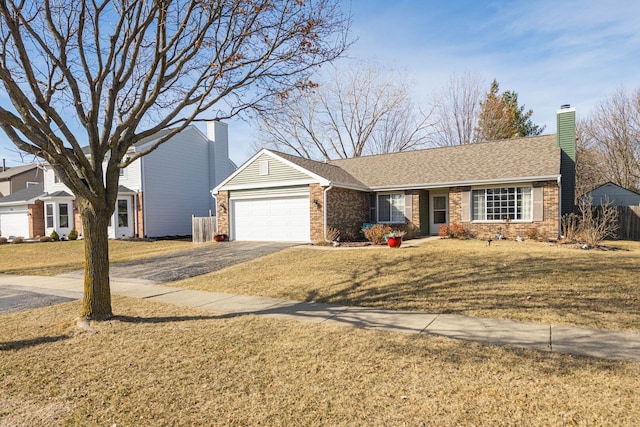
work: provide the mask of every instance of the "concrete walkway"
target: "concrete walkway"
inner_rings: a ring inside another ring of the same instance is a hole
[[[183,289],[144,282],[112,280],[111,285],[112,293],[180,306],[191,307],[223,315],[234,316],[248,314],[276,318],[321,323],[326,323],[397,332],[430,334],[456,339],[499,345],[586,356],[614,360],[640,362],[640,333],[592,329],[563,325],[554,325],[445,314],[394,311],[371,308],[342,306]],[[78,299],[82,297],[83,282],[80,278],[0,275],[0,287],[7,293],[31,292],[67,299]]]

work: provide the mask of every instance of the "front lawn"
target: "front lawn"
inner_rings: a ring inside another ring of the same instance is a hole
[[[77,328],[73,320],[79,311],[80,301],[0,317],[0,425],[139,426],[270,426],[329,426],[590,425],[638,425],[640,421],[640,364],[608,361],[536,351],[489,346],[425,335],[407,334],[244,316],[220,317],[199,310],[115,296],[116,319],[92,324],[97,334]]]
[[[72,241],[37,243],[7,244],[0,245],[0,274],[35,275],[50,276],[84,269],[84,241]],[[109,247],[110,262],[115,263],[147,258],[166,253],[193,248],[193,242],[181,240],[141,241],[109,240]]]
[[[640,330],[640,242],[607,242],[609,250],[586,250],[535,242],[496,241],[489,246],[486,241],[470,240],[438,240],[425,243],[418,247],[394,249],[383,247],[371,249],[319,249],[311,247],[297,247],[206,275],[171,284],[187,288],[289,299],[402,310],[414,310],[442,313],[455,313],[551,323],[572,324],[598,328]]]

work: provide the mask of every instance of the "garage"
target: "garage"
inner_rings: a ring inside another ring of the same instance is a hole
[[[15,209],[17,210],[5,211],[0,211],[0,235],[4,237],[11,238],[19,236],[24,237],[29,237],[29,223],[27,209]]]
[[[249,241],[277,241],[310,242],[310,212],[308,192],[306,196],[271,197],[265,198],[231,200],[231,239]]]

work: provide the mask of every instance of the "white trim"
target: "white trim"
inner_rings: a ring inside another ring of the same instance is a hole
[[[429,184],[416,184],[397,186],[387,186],[371,187],[371,191],[400,191],[407,190],[430,189],[448,187],[471,186],[494,185],[498,186],[501,185],[507,186],[513,184],[541,181],[559,180],[561,175],[552,175],[550,176],[540,176],[516,178],[505,178],[485,180],[449,182],[444,182]]]

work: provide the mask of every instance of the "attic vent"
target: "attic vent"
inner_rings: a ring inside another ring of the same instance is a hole
[[[569,104],[565,104],[561,105],[560,109],[568,109],[572,106]]]
[[[259,175],[261,176],[265,176],[269,175],[269,161],[267,160],[263,160],[259,162]]]

